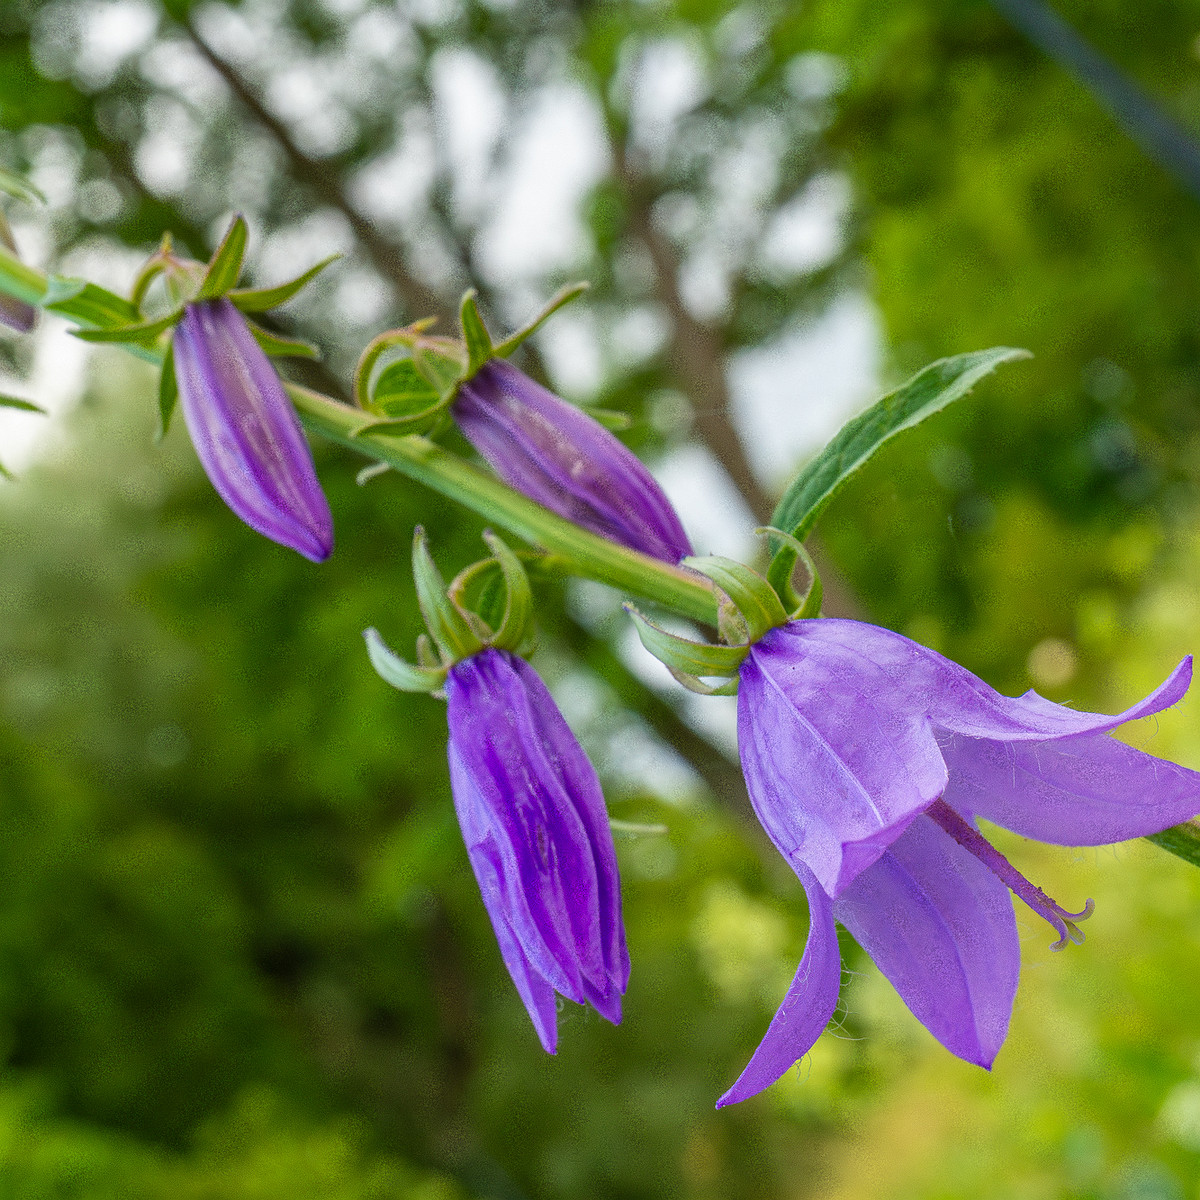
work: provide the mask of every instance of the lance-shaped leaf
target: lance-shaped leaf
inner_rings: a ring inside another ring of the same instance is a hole
[[[158,394],[158,427],[155,439],[160,442],[166,437],[178,398],[178,387],[175,373],[174,356],[174,345],[173,340],[168,345],[160,374]]]
[[[224,239],[211,259],[195,300],[215,299],[223,296],[234,288],[240,276],[247,243],[248,231],[244,220],[239,213],[234,219]]]
[[[241,312],[261,312],[282,305],[299,293],[304,287],[328,266],[342,256],[336,253],[329,256],[292,280],[269,288],[253,289],[236,289],[228,293],[229,298]]]
[[[46,415],[46,410],[33,402],[17,397],[4,394],[0,394],[0,407],[10,408],[16,410],[36,413]]]
[[[408,662],[393,652],[374,628],[367,628],[364,635],[370,660],[377,673],[393,687],[406,692],[427,693],[435,691],[443,686],[447,671],[446,667],[417,666]]]
[[[803,468],[784,493],[772,517],[770,525],[786,531],[802,541],[810,533],[818,517],[847,480],[867,462],[880,447],[903,430],[908,429],[965,395],[976,383],[1002,363],[1029,357],[1027,351],[1000,347],[936,361],[842,427],[825,448]]]
[[[134,325],[142,320],[141,313],[131,302],[95,284],[79,279],[60,276],[51,276],[41,306],[87,326],[95,328],[113,328]]]

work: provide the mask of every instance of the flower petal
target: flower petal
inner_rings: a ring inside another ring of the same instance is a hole
[[[503,359],[492,359],[461,386],[452,407],[453,417],[476,450],[510,486],[576,524],[656,558],[675,563],[693,551],[676,513],[650,472],[625,445],[585,413],[545,389]]]
[[[895,988],[912,1012],[944,1046],[960,1057],[989,1069],[1006,1035],[1018,979],[1020,954],[1012,903],[1006,886],[970,853],[958,845],[929,818],[922,815],[908,829],[872,867],[860,875],[833,905],[833,916],[849,930]]]
[[[294,410],[273,367],[252,336],[243,317],[227,298],[188,304],[173,336],[173,358],[181,405],[196,452],[215,489],[239,518],[253,529],[315,561],[323,561],[333,550],[333,521],[313,465],[311,454]]]
[[[531,968],[551,987],[578,1003],[590,1002],[611,1021],[620,1020],[620,996],[628,981],[629,963],[622,924],[616,859],[602,795],[595,773],[537,674],[524,661],[503,651],[485,650],[453,666],[447,678],[450,738],[448,753],[456,812],[490,912],[501,914]],[[477,857],[495,868],[493,877],[481,870]]]
[[[794,867],[799,860],[809,866],[829,895],[835,898],[857,874],[870,866],[919,814],[941,795],[946,785],[945,765],[925,713],[906,703],[890,676],[853,646],[820,636],[820,626],[835,624],[868,630],[856,622],[798,621],[770,631],[751,651],[740,671],[738,714],[740,755],[755,812],[776,845]]]
[[[951,777],[943,800],[966,817],[981,816],[1027,837],[1064,845],[1103,845],[1157,832],[1200,813],[1200,774],[1133,748],[1102,732],[1042,742],[1002,742],[946,734],[938,735]]]
[[[812,872],[801,863],[797,867],[797,874],[804,886],[809,905],[810,927],[805,950],[795,976],[764,1037],[736,1082],[717,1102],[718,1108],[747,1099],[777,1080],[810,1049],[827,1025],[836,1007],[840,983],[841,961],[830,900]]]

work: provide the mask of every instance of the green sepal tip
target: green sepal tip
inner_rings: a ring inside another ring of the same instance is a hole
[[[430,636],[447,664],[459,661],[478,652],[483,648],[484,640],[448,594],[446,584],[429,551],[425,532],[419,525],[414,532],[412,567],[420,609]]]
[[[632,603],[624,603],[623,608],[632,619],[640,640],[647,651],[666,666],[680,683],[691,690],[709,694],[725,694],[728,683],[714,689],[702,682],[702,677],[725,677],[735,675],[749,651],[749,645],[724,645],[699,642],[665,630],[647,618]]]
[[[435,692],[443,686],[448,669],[444,666],[414,665],[392,652],[375,628],[368,628],[364,633],[368,654],[373,667],[384,680],[397,689],[405,692],[428,693]]]
[[[770,526],[755,529],[757,535],[767,537],[780,546],[769,566],[766,578],[793,620],[819,617],[823,596],[823,587],[815,563],[803,542],[784,531]],[[794,590],[792,580],[796,562],[802,561],[809,576],[809,587],[804,597],[799,597]]]
[[[214,299],[224,296],[235,287],[240,276],[248,239],[248,229],[245,221],[239,213],[234,218],[224,238],[209,262],[195,299],[199,301]]]
[[[493,348],[493,355],[497,357],[508,357],[526,340],[536,332],[553,314],[588,290],[590,286],[585,280],[562,287],[534,318]]]
[[[290,300],[327,267],[342,256],[338,252],[329,256],[290,281],[272,287],[253,289],[237,289],[229,291],[228,298],[243,313],[266,311],[281,305]]]
[[[173,340],[168,343],[159,378],[158,399],[158,424],[155,441],[161,442],[167,435],[178,398],[178,389],[174,366]]]
[[[261,349],[270,357],[302,357],[317,361],[322,358],[322,351],[313,344],[301,339],[291,338],[266,330],[254,322],[247,320],[246,324]]]
[[[46,410],[35,403],[22,398],[0,393],[0,407],[46,415]]]
[[[460,323],[467,354],[467,374],[471,376],[495,355],[491,339],[477,308],[475,289],[471,289],[464,293],[460,306]]]

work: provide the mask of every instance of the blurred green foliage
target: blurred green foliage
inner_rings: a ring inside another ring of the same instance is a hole
[[[806,926],[799,888],[746,815],[720,735],[708,741],[622,663],[618,628],[585,596],[549,585],[539,665],[601,769],[615,816],[667,825],[668,832],[618,839],[634,973],[620,1029],[571,1007],[556,1058],[543,1056],[500,960],[453,820],[438,703],[390,691],[369,670],[359,637],[373,623],[400,649],[418,632],[406,551],[418,520],[449,567],[480,555],[479,524],[388,474],[358,488],[352,455],[318,452],[339,533],[335,558],[317,569],[233,520],[199,472],[181,425],[154,448],[154,379],[143,367],[106,350],[95,355],[82,401],[0,504],[0,1195],[24,1198],[722,1197],[1069,1197],[1081,1200],[1194,1197],[1200,1177],[1200,982],[1194,969],[1200,878],[1150,845],[1076,854],[1006,840],[1012,858],[1063,901],[1096,897],[1087,946],[1053,957],[1032,918],[1013,1034],[990,1076],[942,1052],[854,948],[835,1028],[800,1067],[759,1099],[718,1114],[711,1107],[760,1037],[798,959]],[[634,2],[169,4],[12,0],[0,7],[0,162],[32,172],[52,201],[45,213],[12,209],[18,239],[31,255],[122,287],[165,228],[203,255],[235,207],[248,213],[256,282],[270,283],[339,247],[349,255],[287,312],[287,329],[322,343],[330,365],[316,383],[338,389],[366,337],[480,285],[494,328],[515,325],[564,278],[594,281],[565,342],[540,341],[524,363],[583,399],[633,414],[632,443],[650,456],[696,442],[734,479],[751,511],[774,498],[737,440],[724,371],[736,350],[768,346],[848,292],[867,291],[879,307],[895,378],[940,355],[1009,343],[1036,354],[883,454],[832,506],[820,529],[840,602],[952,654],[1002,688],[1114,709],[1153,686],[1196,643],[1197,252],[1195,203],[1123,137],[1091,96],[978,2]],[[519,269],[499,266],[487,229],[531,111],[584,96],[602,148],[581,193],[576,241]],[[1058,8],[1200,134],[1194,5],[1061,2]],[[472,193],[453,157],[440,73],[466,61],[485,72],[501,128]],[[801,268],[764,252],[778,214],[831,176],[853,184],[836,244]],[[1200,767],[1200,727],[1185,706],[1132,736],[1151,750]],[[0,352],[28,389],[64,331],[48,321],[39,343],[6,338]],[[674,119],[656,127],[637,96],[672,70],[695,83]]]

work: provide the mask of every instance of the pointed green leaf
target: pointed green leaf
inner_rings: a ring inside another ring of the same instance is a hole
[[[1148,836],[1147,840],[1174,854],[1195,866],[1200,866],[1200,821],[1194,818],[1178,825],[1173,826],[1159,833]]]
[[[174,367],[173,340],[168,344],[160,375],[158,397],[158,427],[155,440],[160,442],[166,437],[178,398],[177,383]]]
[[[3,244],[4,238],[0,236],[0,288],[5,294],[28,304],[34,305],[42,303],[46,290],[43,278],[39,272],[23,263],[10,248]],[[0,214],[0,235],[6,226]]]
[[[228,293],[228,298],[243,312],[261,312],[282,305],[292,298],[330,264],[340,258],[340,254],[334,253],[292,280],[270,288],[233,290]]]
[[[52,275],[41,302],[44,307],[92,328],[112,328],[137,324],[143,319],[141,313],[131,302],[97,285],[82,280]]]
[[[255,339],[266,354],[271,357],[303,357],[319,361],[323,357],[319,348],[303,340],[290,338],[270,332],[253,322],[247,320],[247,325]]]
[[[444,684],[447,669],[413,665],[395,654],[386,644],[375,628],[370,628],[364,631],[369,658],[376,672],[389,684],[401,691],[429,693],[438,689]]]
[[[119,326],[103,328],[71,330],[72,335],[89,343],[118,343],[122,342],[143,343],[151,342],[161,333],[176,323],[182,315],[182,310],[175,310],[160,318]]]
[[[751,643],[758,641],[769,629],[786,624],[788,616],[775,591],[764,577],[745,565],[721,556],[686,557],[681,564],[710,578],[729,598],[745,622],[747,635]]]
[[[503,341],[494,348],[494,356],[505,357],[510,355],[526,340],[552,315],[561,308],[587,291],[590,285],[586,282],[579,282],[561,288],[535,318]]]
[[[473,289],[464,294],[461,304],[460,319],[462,331],[468,354],[467,374],[473,374],[493,356],[491,339],[479,314],[475,298],[476,294]]]
[[[47,415],[45,409],[30,401],[17,397],[4,394],[0,394],[0,407],[2,407]]]
[[[622,606],[632,619],[643,646],[656,658],[670,669],[691,676],[726,676],[736,673],[749,650],[749,646],[731,646],[702,643],[669,632],[654,624],[629,602]]]
[[[781,499],[771,519],[770,524],[804,541],[822,512],[843,485],[887,441],[967,394],[978,381],[1003,363],[1029,357],[1025,350],[1000,347],[944,359],[929,365],[895,391],[880,399],[862,414],[848,422],[792,482]]]
[[[45,195],[26,178],[7,169],[0,167],[0,191],[26,202],[43,204],[47,203]]]
[[[239,213],[234,218],[226,235],[210,261],[196,297],[197,301],[213,299],[223,296],[235,287],[240,276],[248,237],[248,230],[243,217]]]

